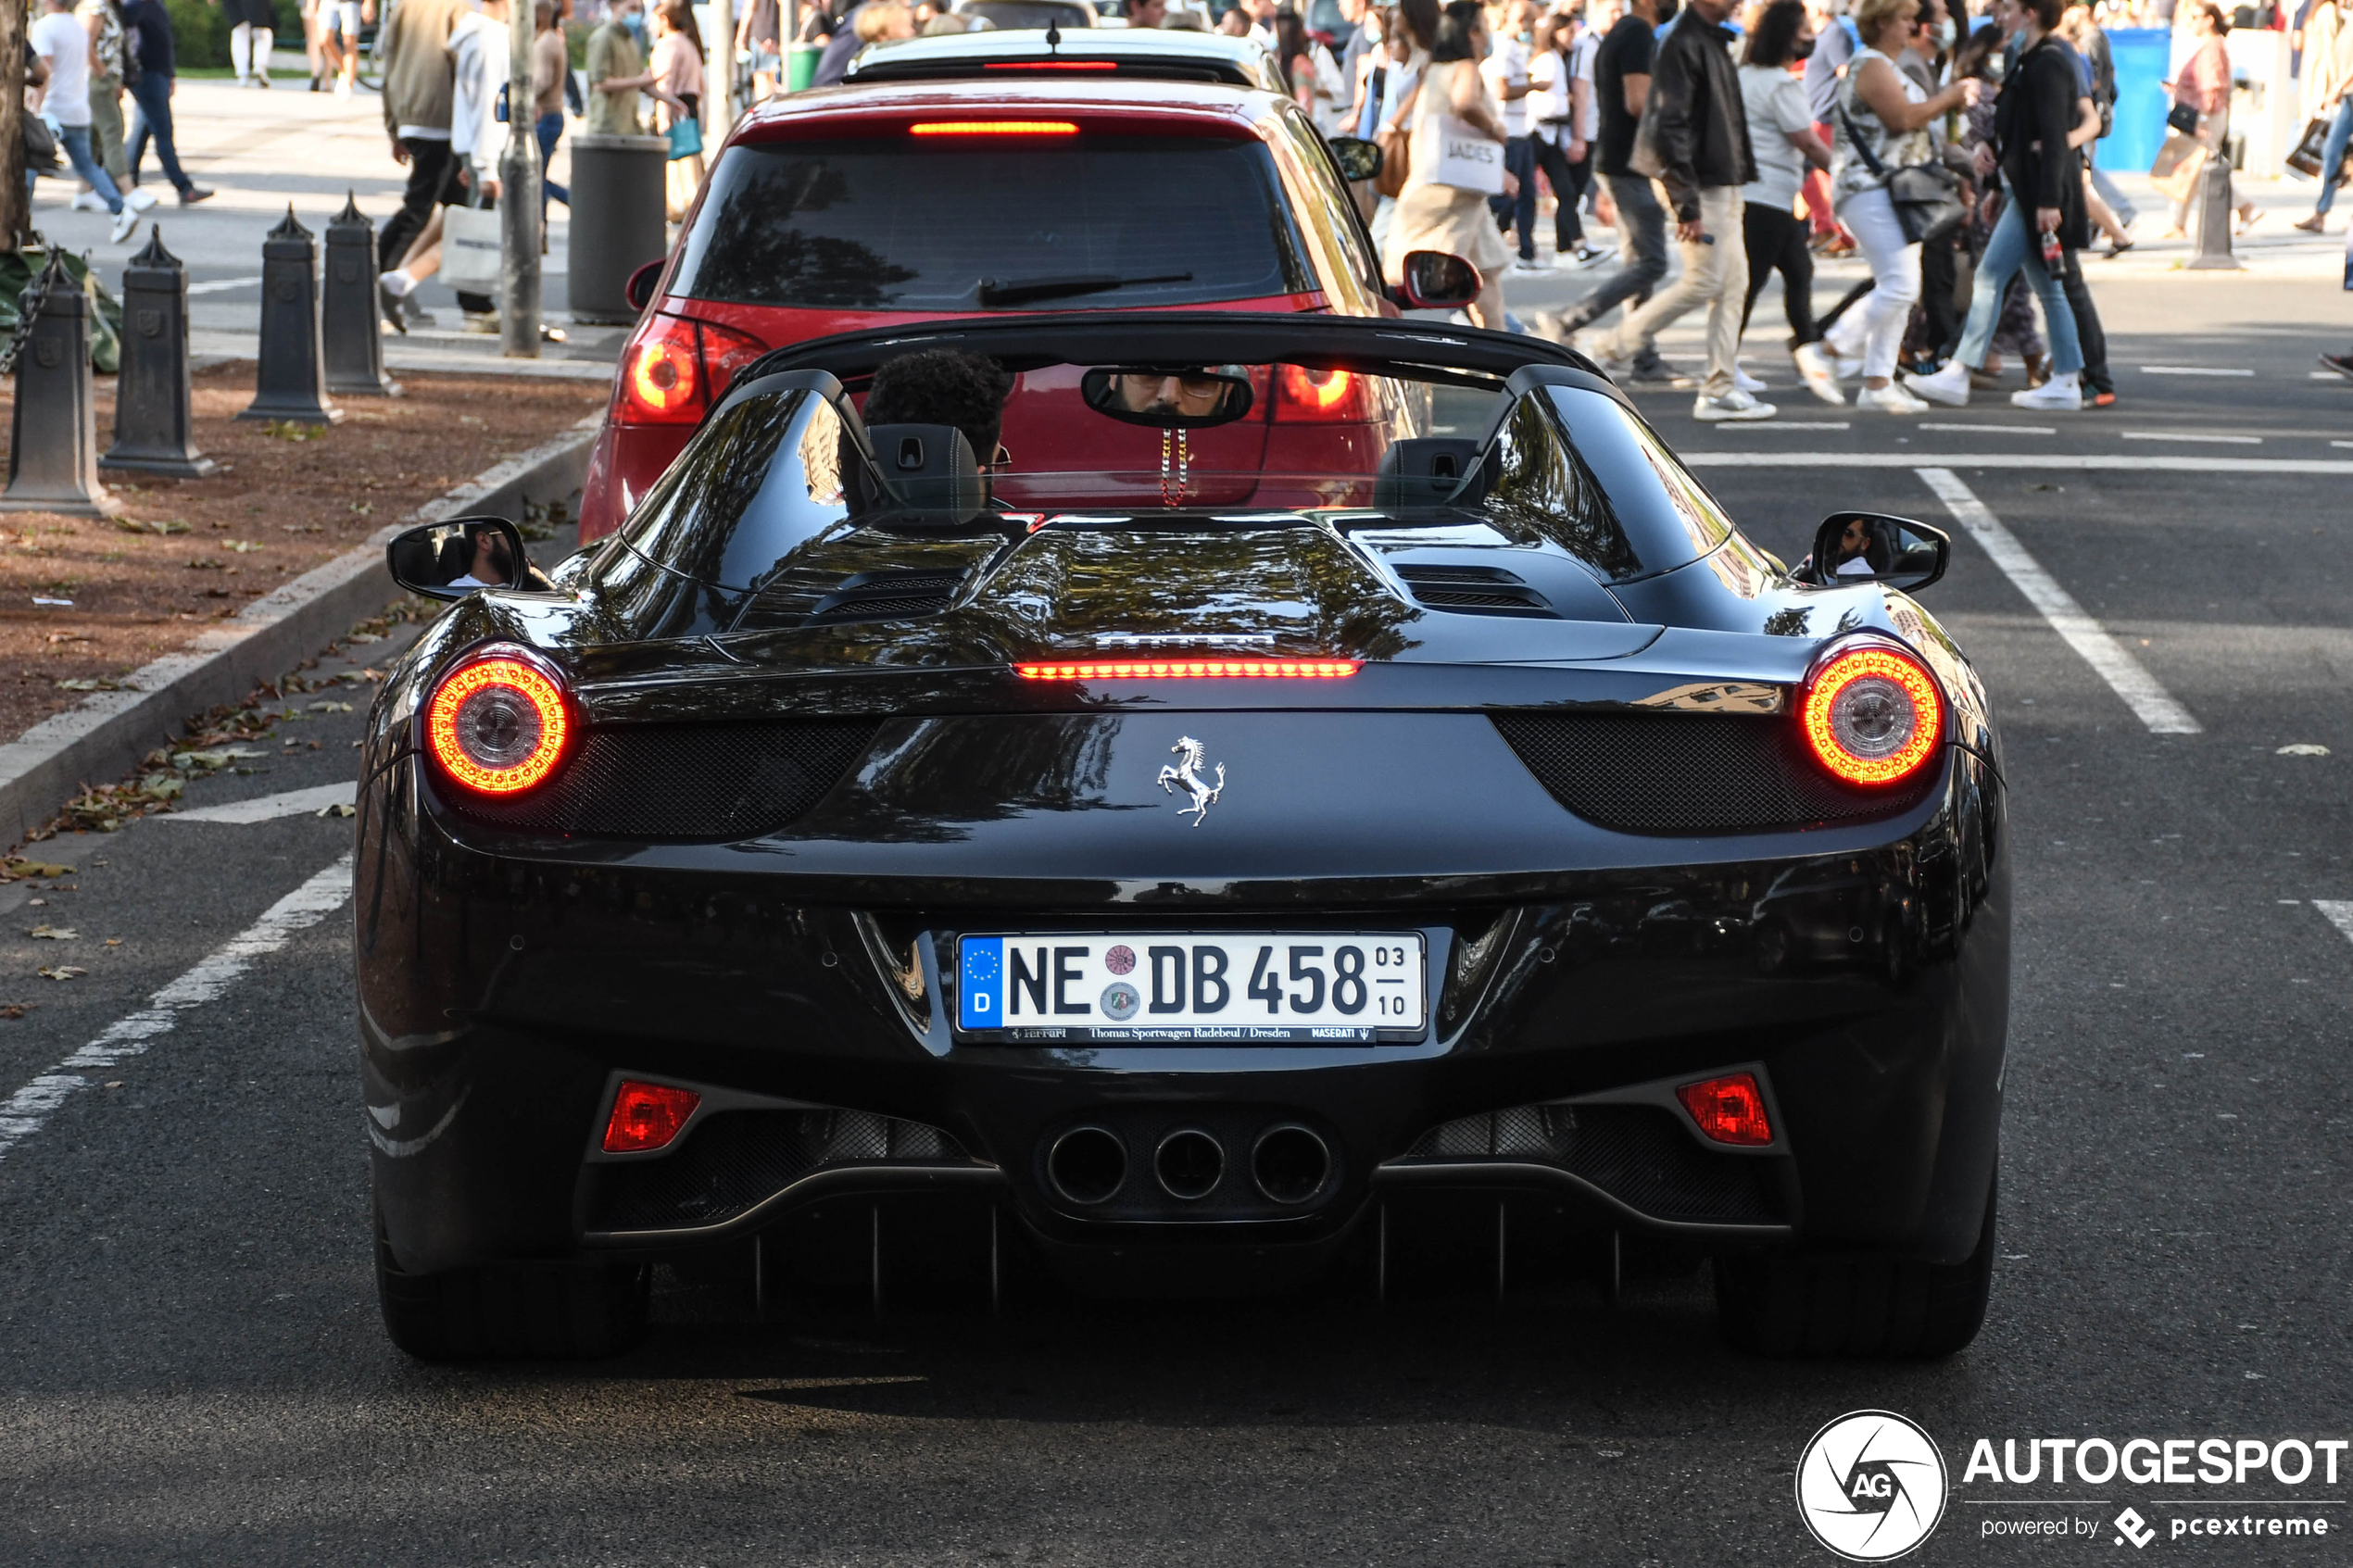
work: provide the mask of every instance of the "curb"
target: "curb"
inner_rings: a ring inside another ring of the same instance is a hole
[[[461,515],[499,515],[520,521],[524,502],[571,498],[581,487],[600,410],[549,442],[504,461],[371,536],[370,540],[246,605],[233,617],[203,630],[182,651],[156,659],[123,680],[123,690],[94,694],[72,709],[52,716],[0,747],[0,842],[18,843],[50,822],[82,783],[114,781],[174,734],[188,715],[243,698],[258,684],[274,679],[396,598],[398,591],[384,571],[384,545],[404,528]]]

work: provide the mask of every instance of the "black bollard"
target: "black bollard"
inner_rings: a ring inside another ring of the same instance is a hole
[[[340,422],[344,413],[326,400],[321,345],[316,247],[313,235],[297,221],[290,204],[285,220],[265,237],[262,311],[256,399],[236,418],[329,424]]]
[[[17,359],[9,481],[0,498],[0,511],[43,511],[82,516],[109,516],[119,505],[107,494],[97,473],[94,400],[88,325],[89,297],[63,264],[61,253],[50,247],[48,263],[19,303],[30,322]]]
[[[2243,266],[2233,253],[2230,152],[2227,144],[2208,157],[2199,174],[2194,200],[2196,209],[2192,217],[2196,250],[2191,259],[2184,264],[2185,270],[2240,270]]]
[[[325,268],[321,311],[326,388],[330,394],[372,396],[400,396],[403,389],[384,374],[376,282],[375,227],[356,206],[356,196],[347,192],[346,207],[328,222],[325,233]]]
[[[150,244],[127,263],[123,280],[124,326],[112,445],[99,459],[99,467],[190,478],[210,477],[218,466],[195,449],[192,432],[192,395],[185,266],[160,243],[159,224],[152,226]]]

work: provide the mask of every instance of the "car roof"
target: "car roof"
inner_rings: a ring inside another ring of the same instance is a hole
[[[801,136],[835,121],[877,120],[886,124],[932,111],[975,119],[1013,119],[1044,114],[1080,119],[1107,131],[1127,117],[1165,130],[1186,120],[1204,130],[1222,125],[1227,134],[1264,139],[1265,127],[1289,100],[1278,94],[1211,82],[1077,76],[1063,79],[958,79],[843,85],[777,96],[759,106],[740,119],[730,140],[749,142]]]
[[[1120,69],[1103,75],[1131,80],[1139,76],[1164,74],[1178,80],[1212,80],[1269,91],[1282,91],[1271,53],[1257,40],[1182,30],[1137,30],[1112,28],[1057,34],[1057,44],[1050,47],[1047,31],[1039,29],[995,30],[912,39],[862,50],[845,80],[850,82],[977,76],[998,68],[1109,62]]]

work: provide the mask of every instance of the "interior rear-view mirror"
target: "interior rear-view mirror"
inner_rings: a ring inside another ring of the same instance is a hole
[[[1395,291],[1400,304],[1410,309],[1454,309],[1467,306],[1478,296],[1484,282],[1477,267],[1466,258],[1447,253],[1432,251],[1414,251],[1404,257],[1402,284]]]
[[[545,591],[550,583],[528,559],[521,532],[513,522],[498,518],[479,518],[421,525],[396,535],[386,546],[386,566],[395,582],[409,592],[437,600],[459,600],[484,587]]]
[[[633,309],[643,312],[652,300],[666,260],[655,260],[644,264],[633,271],[624,285],[624,297]]]
[[[1818,584],[1877,582],[1907,592],[1918,592],[1940,579],[1946,570],[1951,549],[1949,535],[1930,525],[1885,514],[1853,511],[1831,514],[1818,528],[1811,557],[1799,574]]]
[[[1380,173],[1384,161],[1383,150],[1375,143],[1359,137],[1339,136],[1327,138],[1327,144],[1345,179],[1352,183],[1373,180]]]
[[[1081,380],[1082,398],[1091,409],[1123,422],[1168,429],[1193,429],[1225,424],[1242,419],[1252,407],[1253,395],[1248,372],[1241,366],[1176,366],[1097,367],[1087,370]]]

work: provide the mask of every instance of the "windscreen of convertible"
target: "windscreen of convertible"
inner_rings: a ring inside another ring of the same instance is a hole
[[[685,247],[675,287],[690,298],[786,307],[941,312],[1141,307],[1265,298],[1315,287],[1283,204],[1269,152],[1256,141],[1087,135],[1061,139],[914,139],[911,137],[740,144],[721,158]]]

